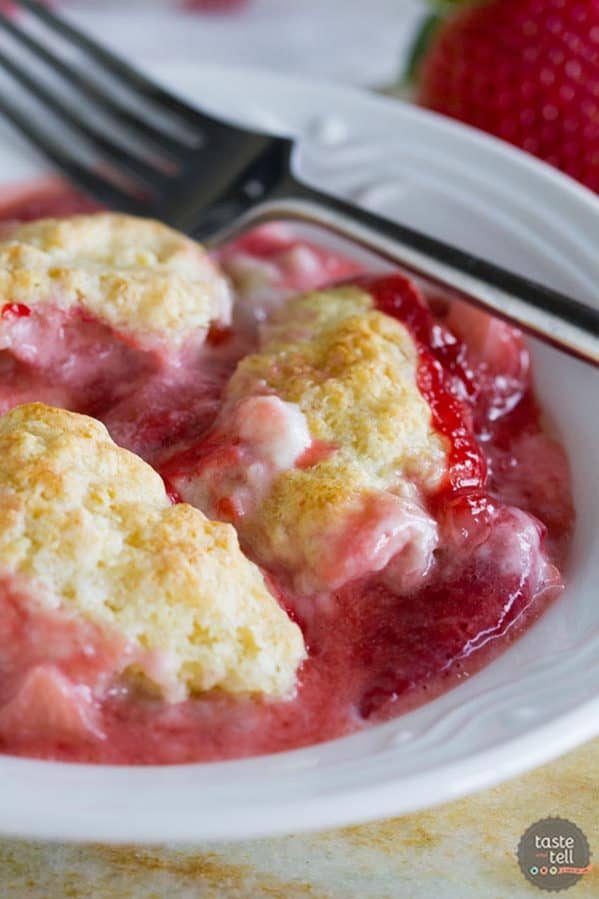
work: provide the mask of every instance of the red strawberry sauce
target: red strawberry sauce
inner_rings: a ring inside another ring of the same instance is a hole
[[[172,763],[240,757],[298,747],[340,736],[418,706],[472,674],[511,643],[563,589],[558,566],[564,564],[573,520],[567,460],[561,446],[542,431],[530,377],[527,351],[518,332],[471,309],[432,296],[425,299],[405,276],[368,277],[361,274],[358,282],[371,293],[378,309],[401,320],[414,337],[419,353],[418,384],[432,411],[434,425],[448,440],[449,471],[441,489],[427,500],[439,526],[440,538],[433,572],[417,591],[397,596],[380,575],[362,578],[323,598],[292,595],[283,572],[265,571],[273,592],[304,632],[309,657],[301,670],[296,698],[277,703],[209,695],[174,705],[164,704],[116,680],[107,688],[102,676],[102,659],[114,666],[119,647],[91,625],[61,627],[60,620],[31,621],[31,608],[12,584],[0,584],[0,752],[66,760],[120,763]],[[236,323],[232,330],[213,328],[204,349],[191,354],[184,365],[173,366],[155,355],[148,359],[94,322],[58,323],[63,343],[53,334],[57,319],[38,320],[9,298],[0,298],[1,318],[53,351],[41,353],[41,362],[0,351],[2,410],[23,398],[48,400],[99,416],[118,442],[136,451],[158,468],[176,447],[184,453],[211,427],[219,409],[221,391],[238,358],[253,347],[252,332]],[[267,264],[280,294],[356,276],[357,264],[282,231],[259,229],[220,254],[225,268],[237,258]],[[29,218],[33,212],[68,214],[86,206],[71,190],[46,189],[9,201],[3,218]],[[96,345],[115,367],[92,375],[87,361]],[[302,468],[318,463],[332,448],[322,445],[304,454]],[[82,664],[81,641],[93,648],[93,668]],[[299,248],[312,264],[293,268],[293,251]],[[179,498],[166,481],[173,503]],[[115,388],[114,377],[128,387]]]
[[[433,318],[420,292],[410,280],[402,275],[393,275],[388,277],[364,278],[359,282],[373,295],[378,310],[397,319],[407,327],[417,344],[419,354],[418,387],[430,406],[435,429],[449,439],[450,449],[448,472],[448,490],[483,487],[486,476],[486,464],[472,428],[471,411],[452,389],[452,380],[457,377],[467,391],[469,380],[465,361],[466,347]]]
[[[18,318],[29,317],[31,313],[30,309],[27,305],[19,303],[10,302],[0,306],[0,317],[5,319],[10,318]]]

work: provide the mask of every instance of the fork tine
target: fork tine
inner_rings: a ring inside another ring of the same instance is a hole
[[[134,178],[138,178],[148,187],[158,189],[163,187],[166,179],[161,172],[124,148],[110,141],[98,130],[90,125],[55,95],[7,56],[0,49],[0,65],[25,87],[31,94],[44,103],[52,114],[73,128],[113,163],[129,172]]]
[[[118,78],[130,88],[134,88],[145,99],[179,116],[188,124],[200,126],[207,123],[212,129],[222,127],[224,123],[205,114],[172,95],[132,66],[99,44],[61,17],[50,11],[45,5],[34,0],[13,0],[17,5],[25,9],[42,21],[50,28],[74,45],[83,50],[106,70]],[[223,126],[230,130],[230,125]]]
[[[60,145],[41,129],[32,124],[30,119],[0,93],[0,112],[54,164],[87,193],[91,194],[97,200],[121,211],[136,214],[147,215],[150,211],[146,201],[127,192],[114,183],[96,173],[68,153],[64,151]]]
[[[191,145],[165,132],[117,101],[79,70],[70,65],[48,49],[39,41],[22,29],[17,27],[4,13],[0,13],[0,27],[61,76],[81,93],[93,101],[102,111],[111,115],[119,124],[144,138],[176,159],[180,159],[182,155],[190,149]]]

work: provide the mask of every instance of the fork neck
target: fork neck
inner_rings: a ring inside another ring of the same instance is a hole
[[[566,352],[599,367],[599,310],[517,275],[491,263],[405,226],[360,208],[299,182],[292,172],[287,156],[287,170],[279,170],[278,178],[264,202],[248,205],[241,215],[213,238],[213,244],[236,236],[255,224],[275,220],[302,221],[338,234],[442,288],[485,309]]]
[[[292,142],[284,138],[273,138],[256,134],[249,134],[224,153],[215,153],[207,166],[195,172],[183,183],[168,212],[168,216],[177,227],[197,239],[206,241],[265,201],[273,201],[288,197],[308,196],[309,189],[303,187],[294,177],[291,170]],[[210,171],[210,177],[206,178],[206,171]]]

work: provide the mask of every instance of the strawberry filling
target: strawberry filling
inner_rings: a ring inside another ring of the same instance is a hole
[[[365,277],[356,262],[299,238],[283,226],[267,226],[220,250],[219,257],[241,295],[232,329],[212,328],[205,344],[176,358],[145,351],[81,312],[66,313],[55,307],[25,308],[8,297],[0,306],[0,412],[23,401],[38,400],[93,414],[104,421],[116,441],[138,453],[160,470],[173,503],[184,497],[222,519],[237,523],[254,510],[280,472],[290,469],[307,470],[335,454],[337,446],[312,440],[298,408],[267,395],[250,397],[223,416],[222,392],[239,358],[255,348],[255,324],[293,292],[359,276],[358,284],[371,293],[378,309],[402,321],[416,342],[418,387],[430,407],[435,428],[447,439],[447,474],[437,491],[418,501],[369,495],[321,546],[321,566],[330,587],[313,596],[294,589],[282,568],[272,564],[265,573],[272,591],[303,629],[310,656],[302,669],[296,698],[283,702],[260,702],[211,693],[168,706],[121,675],[131,660],[126,645],[92,625],[37,607],[31,589],[5,579],[0,582],[0,749],[4,752],[75,761],[119,763],[172,763],[240,757],[293,748],[333,738],[416,707],[478,670],[527,628],[562,590],[561,566],[566,556],[573,520],[567,459],[561,446],[543,433],[531,385],[528,354],[518,331],[475,310],[420,291],[405,276]],[[70,213],[74,200],[70,192],[42,194],[7,204],[4,217],[29,217],[38,210]],[[202,487],[190,496],[184,486],[201,469]]]
[[[417,345],[419,356],[418,387],[430,406],[435,429],[448,438],[451,447],[448,469],[449,490],[470,489],[484,486],[487,466],[472,429],[472,412],[465,400],[472,391],[472,374],[468,367],[466,348],[454,335],[435,320],[417,287],[406,276],[396,275],[374,279],[366,278],[359,281],[373,296],[379,310],[397,319],[408,328]]]
[[[21,403],[37,400],[98,416],[129,392],[134,384],[161,366],[158,355],[142,351],[131,342],[88,314],[84,309],[66,310],[52,304],[40,304],[31,308],[20,303],[5,303],[0,310],[0,411],[4,412]]]

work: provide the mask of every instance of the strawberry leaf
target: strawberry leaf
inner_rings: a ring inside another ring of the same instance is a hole
[[[407,60],[403,74],[403,82],[410,85],[416,78],[420,64],[426,53],[433,37],[446,18],[446,4],[444,4],[445,10],[441,12],[441,9],[431,12],[424,18],[408,52]]]

